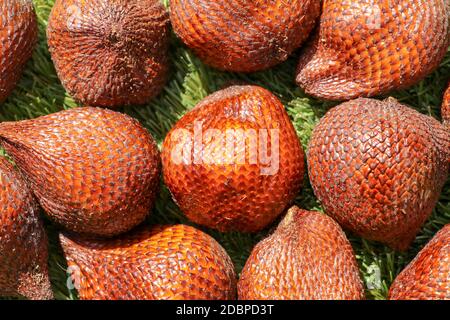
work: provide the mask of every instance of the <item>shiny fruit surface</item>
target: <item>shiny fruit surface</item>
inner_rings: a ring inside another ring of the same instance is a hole
[[[252,86],[233,86],[213,94],[202,101],[173,127],[164,141],[162,155],[164,179],[175,201],[188,218],[196,223],[223,231],[255,232],[263,229],[275,220],[291,203],[301,188],[305,172],[304,153],[295,130],[281,102],[270,92],[260,87]]]

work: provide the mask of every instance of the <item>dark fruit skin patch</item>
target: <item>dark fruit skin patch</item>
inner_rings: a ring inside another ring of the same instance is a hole
[[[173,226],[144,226],[127,234],[108,240],[85,238],[74,235],[61,235],[60,239],[69,267],[72,272],[72,282],[78,290],[80,298],[86,300],[123,300],[133,299],[144,300],[221,300],[236,299],[236,276],[231,259],[218,242],[208,235],[192,227],[183,225]]]

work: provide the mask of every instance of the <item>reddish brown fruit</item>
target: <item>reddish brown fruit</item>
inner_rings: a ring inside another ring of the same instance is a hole
[[[328,112],[315,129],[309,146],[308,159],[310,178],[316,195],[322,203],[326,212],[339,222],[342,226],[368,239],[380,241],[396,249],[403,250],[407,249],[417,232],[431,213],[439,197],[442,188],[448,176],[449,164],[446,160],[450,150],[450,137],[442,124],[435,120],[401,104],[392,98],[382,101],[362,98],[339,105]]]
[[[351,246],[344,233],[337,223],[327,216],[318,212],[305,211],[293,206],[288,212],[286,216],[273,234],[255,246],[242,272],[238,285],[238,294],[240,299],[251,300],[326,300],[355,300],[364,299],[364,289],[355,257]]]
[[[37,23],[32,1],[30,0],[2,0],[0,3],[0,104],[10,95],[20,78],[26,63],[32,55],[33,50],[37,41]]]
[[[86,107],[68,110],[30,120],[0,124],[0,142],[14,159],[40,203],[50,217],[69,230],[84,233],[107,236],[113,236],[129,230],[144,220],[153,205],[159,184],[159,173],[160,165],[159,152],[151,135],[135,120],[123,114],[107,110]]]
[[[47,264],[48,252],[47,238],[41,221],[39,217],[36,203],[19,174],[11,164],[4,158],[0,156],[0,296],[14,297],[23,296],[32,299],[51,299],[53,296],[48,275],[48,268]]]
[[[445,123],[450,126],[450,83],[444,95],[443,103],[442,108],[442,118],[444,122]]]
[[[447,131],[450,135],[450,82],[444,95],[442,107],[441,111],[442,117],[443,122],[447,129]],[[449,155],[449,159],[448,160],[450,165],[450,153]]]
[[[234,299],[236,294],[236,277],[231,259],[222,247],[213,238],[194,228],[182,225],[175,226],[157,226],[150,229],[141,228],[126,235],[110,240],[99,240],[76,237],[68,237],[61,235],[60,239],[72,274],[72,280],[78,290],[81,299],[109,300],[114,299],[126,300],[131,299],[168,300],[189,299]]]
[[[133,104],[144,104],[161,92],[167,78],[168,63],[169,17],[165,9],[158,0],[56,0],[49,19],[47,32],[49,48],[59,76],[64,86],[73,97],[84,105],[103,107],[114,107]]]
[[[254,0],[250,1],[230,0],[170,0],[171,19],[174,30],[178,35],[205,63],[222,70],[241,72],[252,72],[269,68],[286,60],[290,54],[306,40],[320,14],[320,1],[314,0]]]
[[[410,0],[406,1],[362,0],[324,0],[320,27],[317,35],[301,57],[298,69],[297,82],[307,93],[320,98],[335,100],[348,100],[358,97],[369,97],[388,93],[390,91],[405,88],[415,84],[438,67],[447,51],[450,41],[449,30],[449,21],[450,9],[447,0]]]
[[[199,224],[223,231],[255,232],[261,230],[276,219],[294,199],[302,184],[305,171],[303,151],[293,126],[281,102],[272,94],[266,90],[255,86],[233,86],[215,93],[198,104],[196,108],[184,116],[174,127],[165,139],[162,152],[164,179],[176,202],[189,219]]]
[[[390,300],[450,300],[450,225],[447,225],[430,241],[416,257],[400,274],[395,280],[390,289],[389,296]]]

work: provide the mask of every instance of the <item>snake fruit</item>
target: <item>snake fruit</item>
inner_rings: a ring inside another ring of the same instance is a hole
[[[293,51],[301,46],[314,27],[320,13],[320,1],[314,0],[257,0],[249,1],[227,0],[212,1],[208,0],[171,0],[170,4],[172,25],[176,33],[188,47],[192,49],[205,63],[221,70],[240,72],[252,72],[266,69],[285,61]]]
[[[364,299],[364,290],[355,256],[352,248],[344,233],[338,224],[329,217],[321,213],[308,211],[292,207],[273,234],[256,245],[244,267],[238,285],[239,298],[246,300],[343,300],[357,300]]]
[[[448,176],[449,164],[447,160],[450,152],[450,137],[444,126],[436,120],[399,103],[393,97],[383,101],[361,98],[340,105],[330,110],[315,128],[308,150],[308,163],[311,182],[316,195],[322,203],[326,213],[330,215],[342,226],[367,239],[380,241],[398,250],[407,249],[421,227],[433,210]]]
[[[126,115],[105,109],[86,107],[63,111],[35,119],[16,122],[5,122],[0,124],[0,143],[15,161],[27,181],[30,188],[49,217],[67,229],[77,232],[103,236],[113,236],[129,230],[144,220],[153,206],[160,181],[160,163],[159,152],[153,138],[137,121]]]
[[[400,274],[395,280],[390,289],[389,296],[390,300],[450,300],[450,225],[447,225],[424,247],[416,257]]]
[[[37,22],[32,0],[2,0],[0,3],[0,103],[2,103],[10,94],[15,87],[20,78],[26,63],[31,58],[37,39]]]
[[[190,220],[196,223],[223,231],[255,232],[264,228],[276,219],[291,203],[301,188],[305,172],[304,153],[294,128],[281,102],[267,90],[254,86],[233,86],[210,95],[202,101],[173,127],[164,141],[162,156],[164,179],[175,201]]]
[[[19,173],[5,158],[0,157],[0,296],[9,297],[25,297],[31,299],[49,299],[53,298],[49,280],[47,263],[48,253],[47,237],[41,220],[39,216],[36,202]]]
[[[169,16],[162,4],[157,0],[56,0],[49,18],[47,33],[49,49],[59,77],[69,94],[85,106],[113,108],[126,105],[138,105],[146,103],[161,92],[168,76],[168,66]]]
[[[101,240],[76,236],[61,235],[60,239],[68,264],[71,275],[72,282],[77,289],[81,299],[88,300],[136,300],[191,300],[234,299],[236,294],[236,277],[231,259],[225,251],[213,238],[194,228],[182,225],[174,226],[157,226],[150,228],[140,228],[128,234],[109,240]]]
[[[299,86],[311,95],[328,100],[348,100],[359,97],[371,97],[385,94],[391,91],[406,88],[415,84],[437,68],[444,57],[450,43],[450,27],[449,23],[450,7],[447,0],[394,0],[390,1],[378,0],[324,0],[319,30],[300,58],[296,79]]]

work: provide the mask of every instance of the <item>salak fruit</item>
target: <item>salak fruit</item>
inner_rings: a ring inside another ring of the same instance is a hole
[[[389,296],[390,300],[450,300],[450,225],[447,225],[424,247],[416,257],[400,274],[395,280],[390,289]]]
[[[378,0],[324,0],[320,26],[311,43],[300,58],[297,77],[297,82],[307,93],[316,97],[332,100],[348,100],[359,97],[372,97],[414,85],[439,66],[447,51],[450,41],[450,30],[449,23],[450,7],[447,0],[396,0],[392,1]]]
[[[380,241],[398,250],[406,250],[434,208],[448,175],[449,166],[450,138],[444,126],[436,120],[399,103],[393,97],[383,101],[361,98],[340,105],[328,112],[315,129],[308,149],[308,163],[311,182],[316,195],[322,203],[326,213],[330,215],[342,226],[367,239]]]
[[[81,299],[110,300],[147,299],[151,300],[208,299],[234,299],[236,295],[236,277],[233,265],[230,258],[223,248],[212,238],[199,230],[185,225],[168,226],[142,227],[128,234],[109,240],[100,240],[71,236],[61,235],[60,239],[67,260],[72,281],[78,292]]]
[[[5,122],[0,124],[0,142],[15,161],[41,205],[52,219],[66,228],[76,232],[107,236],[113,236],[129,230],[144,220],[153,205],[160,182],[160,163],[159,152],[153,138],[137,121],[126,115],[105,109],[85,107],[63,111],[35,119],[16,122]]]
[[[441,113],[442,115],[443,122],[447,125],[450,126],[450,82],[444,95],[444,96]]]
[[[240,299],[261,300],[271,299],[278,300],[334,300],[338,299],[351,300],[364,299],[364,290],[354,252],[345,234],[337,223],[325,214],[302,210],[293,206],[273,234],[255,246],[242,272],[238,285],[238,294]]]
[[[31,299],[49,299],[53,297],[49,280],[47,263],[48,253],[47,237],[41,220],[38,213],[38,207],[31,193],[20,175],[12,165],[4,158],[0,156],[0,296],[9,297],[18,297],[22,296]]]
[[[6,99],[15,87],[20,78],[26,63],[32,55],[33,50],[37,41],[37,22],[32,1],[30,0],[2,0],[0,3],[0,104]]]
[[[254,0],[250,1],[230,0],[171,0],[170,4],[171,10],[171,19],[174,30],[187,46],[191,48],[205,63],[222,70],[241,72],[252,72],[269,68],[286,60],[290,54],[304,42],[314,27],[320,13],[320,1],[314,0]]]
[[[50,52],[60,79],[67,90],[75,99],[86,106],[101,107],[115,107],[133,104],[144,104],[160,93],[167,79],[168,64],[169,16],[159,0],[56,0],[49,18],[47,34]]]
[[[448,134],[450,135],[450,82],[445,93],[444,94],[443,102],[441,110],[441,114],[443,123],[446,126]],[[449,154],[449,158],[448,160],[450,165],[450,152]]]
[[[164,142],[162,155],[164,179],[172,194],[175,201],[188,218],[196,223],[223,231],[255,232],[261,230],[276,219],[289,205],[294,199],[301,187],[305,172],[304,153],[294,128],[282,104],[273,94],[262,88],[254,86],[233,86],[213,94],[202,101],[179,121],[168,134]]]

